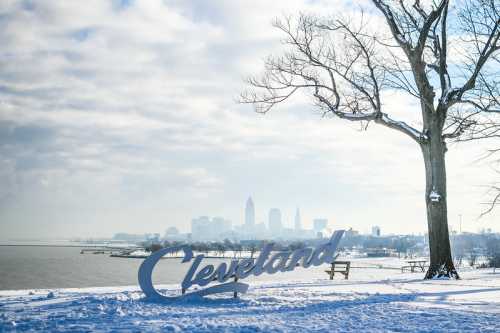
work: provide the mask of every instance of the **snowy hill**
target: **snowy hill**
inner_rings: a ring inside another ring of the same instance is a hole
[[[168,304],[157,304],[142,300],[143,294],[135,287],[122,287],[25,291],[0,291],[0,332],[37,330],[46,331],[120,331],[259,332],[442,332],[467,331],[500,332],[500,274],[493,274],[490,269],[461,272],[462,280],[456,281],[442,280],[422,281],[422,274],[402,274],[395,270],[367,270],[362,274],[356,274],[351,280],[319,278],[309,282],[285,281],[280,283],[256,281],[250,282],[250,291],[239,299],[233,299],[226,295],[204,299],[194,299]],[[174,292],[177,286],[165,286],[167,294]]]

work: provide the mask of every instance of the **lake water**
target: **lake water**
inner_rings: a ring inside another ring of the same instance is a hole
[[[107,254],[80,254],[81,247],[23,246],[0,246],[0,290],[94,287],[137,285],[137,271],[143,259],[119,258],[111,257]],[[153,275],[154,284],[180,284],[191,263],[180,264],[180,259],[166,259],[160,261],[155,268]],[[274,281],[287,280],[297,280],[310,281],[317,278],[328,278],[324,271],[327,265],[313,267],[308,269],[298,268],[292,272],[280,273],[272,275],[264,274],[258,277],[250,277],[245,281],[260,280],[270,280]],[[222,259],[205,259],[203,263],[210,263],[215,264],[220,263]]]

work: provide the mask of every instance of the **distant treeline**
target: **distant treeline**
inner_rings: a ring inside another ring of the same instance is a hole
[[[483,267],[487,266],[492,267],[500,267],[500,235],[491,233],[481,233],[479,234],[467,233],[451,236],[452,251],[456,265],[460,266],[465,262],[469,264],[472,267]],[[479,259],[486,259],[486,261],[482,261]]]
[[[457,266],[467,263],[473,267],[479,266],[479,259],[487,259],[481,261],[481,266],[500,267],[500,235],[491,233],[474,234],[469,232],[451,236],[453,256]],[[347,233],[340,243],[339,250],[344,251],[367,251],[375,249],[391,250],[401,257],[428,256],[427,236],[409,235],[396,235],[377,237],[365,235],[351,234]],[[194,242],[189,244],[194,251],[207,254],[211,253],[217,256],[226,257],[230,251],[229,256],[241,257],[244,255],[252,257],[267,243],[273,242],[275,249],[281,251],[288,250],[292,251],[305,246],[312,246],[326,239],[317,239],[298,241],[288,241],[248,240],[237,242],[227,239],[223,241],[216,241]],[[186,244],[178,241],[165,241],[154,243],[150,241],[141,243],[147,251],[155,251],[161,248]]]
[[[227,252],[231,252],[233,256],[241,257],[244,252],[249,254],[251,257],[267,243],[271,241],[262,240],[238,242],[233,242],[228,239],[221,242],[194,242],[189,244],[193,251],[204,253],[213,253],[217,256],[225,257]],[[153,252],[164,247],[170,247],[184,245],[185,243],[177,241],[168,241],[166,240],[159,243],[144,242],[142,244],[147,251]],[[272,241],[275,250],[280,251],[288,250],[292,251],[296,249],[309,245],[305,242],[299,241],[285,242],[280,242]]]

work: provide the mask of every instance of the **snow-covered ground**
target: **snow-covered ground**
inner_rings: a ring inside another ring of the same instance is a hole
[[[446,280],[422,281],[422,274],[402,273],[394,269],[357,268],[353,270],[352,278],[344,280],[339,277],[332,281],[328,280],[321,267],[309,281],[250,281],[250,291],[237,299],[224,295],[203,299],[191,299],[178,302],[161,304],[145,301],[141,292],[136,286],[126,287],[23,291],[0,291],[0,332],[19,331],[57,331],[86,332],[90,331],[239,332],[422,332],[500,332],[500,273],[494,274],[491,269],[461,271],[462,279],[458,281]],[[161,286],[170,294],[179,286]],[[388,260],[380,260],[383,265]]]

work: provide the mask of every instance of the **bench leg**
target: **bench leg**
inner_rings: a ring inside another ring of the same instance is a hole
[[[233,293],[233,298],[238,298],[238,293],[236,292]],[[238,280],[238,279],[236,276],[234,279],[234,282],[237,282]]]

